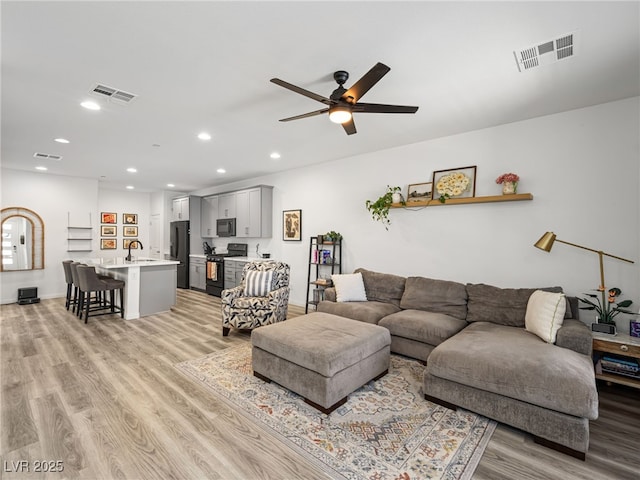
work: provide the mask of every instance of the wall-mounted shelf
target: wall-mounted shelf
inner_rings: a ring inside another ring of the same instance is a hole
[[[426,207],[441,206],[467,204],[482,203],[510,202],[515,201],[520,201],[533,200],[533,194],[529,193],[522,193],[520,194],[484,196],[480,197],[454,198],[447,199],[445,203],[442,203],[438,200],[428,200],[412,202],[408,202],[405,206],[400,203],[393,203],[390,208],[403,208]]]

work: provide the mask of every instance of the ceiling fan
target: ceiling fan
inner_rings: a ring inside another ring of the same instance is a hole
[[[415,113],[419,108],[415,106],[406,106],[366,103],[358,103],[359,99],[363,96],[386,74],[390,71],[390,67],[379,62],[372,68],[349,89],[344,88],[343,84],[349,79],[349,73],[341,70],[334,73],[334,79],[339,85],[328,98],[276,78],[269,80],[273,83],[327,105],[327,108],[283,119],[279,121],[285,122],[329,113],[329,117],[333,122],[341,124],[348,135],[357,133],[352,114],[356,112],[361,113]]]

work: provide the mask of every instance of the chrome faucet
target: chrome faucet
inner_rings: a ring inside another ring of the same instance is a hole
[[[131,261],[132,259],[131,252],[131,248],[134,243],[137,243],[140,247],[141,250],[143,250],[143,246],[141,242],[138,240],[133,240],[129,243],[128,250],[128,254],[125,258],[126,261]]]

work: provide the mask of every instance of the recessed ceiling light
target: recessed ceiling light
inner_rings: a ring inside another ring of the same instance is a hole
[[[36,166],[35,168],[38,170],[43,171],[47,171],[48,169],[47,167],[41,166]]]
[[[169,183],[168,182],[167,187],[173,188],[174,186],[175,188],[175,184]]]
[[[87,109],[92,110],[99,110],[102,108],[98,104],[92,101],[85,101],[81,103],[81,106]]]
[[[198,138],[202,140],[209,140],[211,139],[211,135],[205,132],[202,132],[198,134]]]
[[[129,185],[125,187],[127,188],[126,189],[132,190],[136,187]]]
[[[70,141],[64,138],[57,138],[53,140],[59,143],[68,144],[70,143]]]
[[[219,168],[218,170],[217,168],[217,173],[226,173],[226,170],[223,168]]]
[[[274,152],[270,154],[270,158],[274,159],[278,159],[282,157],[281,156],[278,152]]]
[[[128,168],[127,167],[127,172],[134,173],[138,172],[137,171],[137,169],[132,167]]]

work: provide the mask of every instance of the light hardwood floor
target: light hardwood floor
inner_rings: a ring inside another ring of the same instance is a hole
[[[205,389],[182,376],[173,364],[249,341],[249,334],[233,330],[228,337],[221,337],[220,300],[199,292],[178,290],[178,304],[170,312],[127,322],[115,316],[94,317],[85,325],[64,308],[64,299],[51,299],[35,305],[2,305],[0,322],[1,412],[0,478],[7,479],[52,478],[109,479],[318,479],[327,477],[306,460],[264,433]],[[637,390],[601,387],[600,418],[591,424],[591,446],[585,463],[533,443],[529,435],[502,425],[497,429],[474,475],[474,479],[637,479],[640,468],[640,396]],[[45,475],[33,472],[37,461],[63,461],[64,472]],[[304,313],[301,308],[290,307],[290,318]]]

